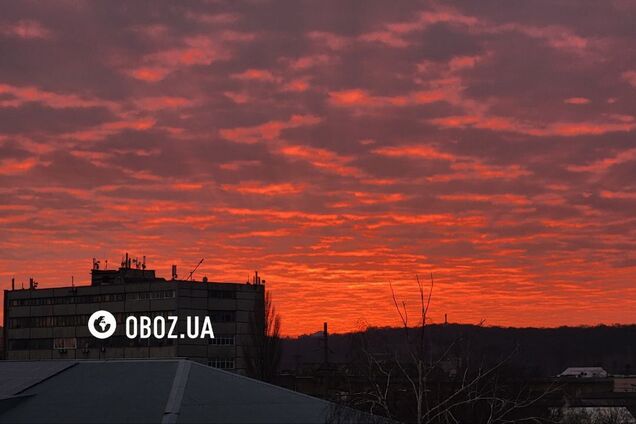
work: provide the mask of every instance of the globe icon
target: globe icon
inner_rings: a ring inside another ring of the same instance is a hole
[[[95,337],[99,339],[105,339],[113,335],[116,329],[117,324],[115,318],[112,313],[104,310],[100,310],[93,313],[90,317],[88,321],[88,329],[91,334]]]

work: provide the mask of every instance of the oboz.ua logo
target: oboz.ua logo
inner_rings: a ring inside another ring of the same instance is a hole
[[[153,318],[146,316],[138,316],[131,315],[126,318],[125,323],[125,334],[128,339],[147,339],[152,337],[158,339],[178,339],[215,338],[210,316],[186,316],[186,332],[177,333],[177,328],[178,316],[169,316],[165,317],[160,315]],[[112,336],[115,332],[117,324],[113,314],[105,310],[99,310],[91,315],[88,321],[88,327],[91,334],[98,339],[106,339]]]
[[[104,310],[99,310],[91,315],[88,322],[88,328],[91,334],[95,337],[99,339],[104,339],[108,338],[113,335],[116,329],[116,320],[114,316],[109,312]]]

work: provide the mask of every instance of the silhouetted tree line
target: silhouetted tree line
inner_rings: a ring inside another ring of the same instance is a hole
[[[569,366],[600,366],[612,374],[636,374],[636,325],[602,325],[591,327],[527,328],[493,327],[465,324],[429,324],[426,329],[432,345],[445,346],[458,338],[466,349],[470,348],[471,356],[474,361],[482,360],[491,364],[515,352],[509,360],[509,365],[520,376],[531,378],[549,377],[557,375]],[[399,346],[403,337],[403,329],[370,327],[362,331],[343,334],[333,334],[329,336],[330,356],[333,362],[344,363],[349,361],[352,351],[352,347],[361,336],[378,345]],[[283,349],[280,369],[295,369],[298,363],[318,363],[322,362],[321,338],[309,335],[296,338],[282,338]]]

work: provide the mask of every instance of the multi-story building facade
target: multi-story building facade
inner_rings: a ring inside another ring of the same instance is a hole
[[[220,368],[231,369],[241,373],[246,370],[245,347],[254,342],[254,330],[263,318],[264,296],[264,283],[256,274],[251,283],[222,283],[203,281],[178,280],[174,265],[172,279],[159,278],[141,262],[135,264],[127,257],[118,270],[101,270],[98,263],[94,261],[90,286],[77,286],[53,288],[39,288],[32,283],[29,288],[4,290],[4,358],[12,360],[138,358],[184,357]],[[210,317],[215,338],[129,339],[125,336],[125,319],[130,315],[155,317],[179,316],[176,333],[186,333],[186,316]],[[117,328],[113,336],[102,340],[91,336],[87,323],[92,313],[100,310],[110,311],[117,319]]]

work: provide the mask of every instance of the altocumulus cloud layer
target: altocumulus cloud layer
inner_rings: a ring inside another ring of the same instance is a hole
[[[550,1],[530,3],[513,1],[416,2],[337,1],[329,2],[2,2],[0,33],[0,284],[7,289],[14,274],[20,282],[33,275],[45,286],[87,281],[91,256],[110,259],[112,268],[125,250],[147,257],[160,273],[168,274],[170,263],[180,263],[181,275],[205,256],[201,274],[216,280],[244,280],[253,269],[261,270],[282,313],[287,335],[313,331],[326,319],[336,331],[397,323],[387,282],[392,281],[399,297],[416,307],[414,274],[437,276],[431,316],[438,322],[446,311],[452,320],[508,325],[547,325],[633,322],[636,318],[636,117],[636,9],[632,1]]]

